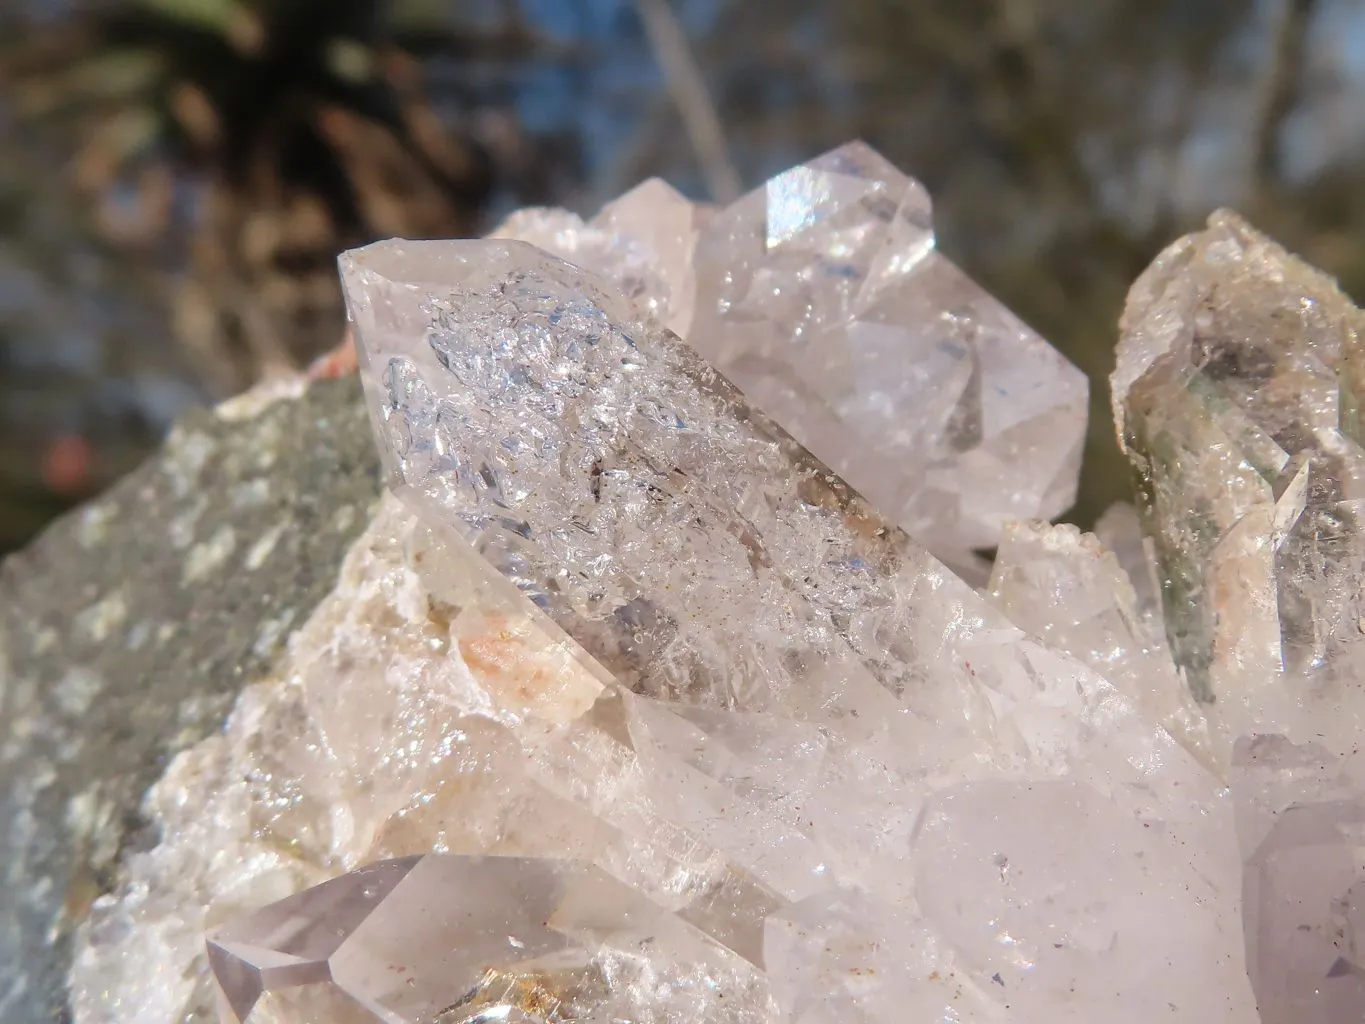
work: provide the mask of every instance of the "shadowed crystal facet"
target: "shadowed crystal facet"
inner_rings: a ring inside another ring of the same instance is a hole
[[[1283,737],[1266,735],[1239,741],[1234,753],[1232,787],[1238,802],[1238,828],[1247,859],[1243,882],[1248,967],[1264,1024],[1348,1024],[1365,1014],[1365,789],[1338,760],[1316,745],[1294,745]]]

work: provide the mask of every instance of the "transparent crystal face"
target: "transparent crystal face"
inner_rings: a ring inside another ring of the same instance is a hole
[[[1349,659],[1361,634],[1365,458],[1358,440],[1356,370],[1365,316],[1323,275],[1300,262],[1230,213],[1219,213],[1205,231],[1176,243],[1135,285],[1124,320],[1113,398],[1124,442],[1144,482],[1147,523],[1161,559],[1167,628],[1173,650],[1201,700],[1236,705],[1250,688],[1284,673],[1331,676],[1334,660]]]
[[[608,204],[591,223],[567,226],[561,216],[533,212],[513,217],[494,234],[533,243],[609,279],[620,291],[683,338],[765,412],[887,515],[959,571],[985,579],[973,548],[993,547],[1006,519],[1057,516],[1074,500],[1087,407],[1087,382],[1075,368],[935,249],[928,193],[863,143],[851,143],[779,175],[726,209],[698,207],[655,180]]]
[[[508,1019],[547,1024],[564,1021],[639,1019],[654,1008],[641,1000],[666,985],[675,1004],[667,1019],[705,1019],[726,994],[697,984],[733,980],[736,1005],[758,970],[593,866],[567,860],[430,854],[378,862],[251,913],[210,934],[208,948],[224,1019],[239,1024],[308,1020],[461,1024]]]

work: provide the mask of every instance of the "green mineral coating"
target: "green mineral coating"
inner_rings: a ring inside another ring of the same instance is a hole
[[[1362,556],[1357,511],[1365,481],[1360,452],[1360,395],[1365,389],[1365,317],[1327,276],[1298,259],[1228,211],[1212,215],[1208,228],[1171,245],[1134,286],[1125,314],[1118,361],[1141,370],[1121,394],[1123,443],[1138,474],[1146,528],[1157,548],[1168,642],[1197,699],[1214,701],[1215,640],[1221,623],[1208,575],[1223,556],[1220,544],[1250,543],[1246,536],[1229,534],[1251,510],[1278,515],[1272,565],[1281,652],[1286,664],[1318,670],[1332,662],[1331,652],[1359,639]],[[1305,468],[1310,472],[1302,509],[1274,503],[1299,494],[1285,490]]]
[[[1185,671],[1187,682],[1195,699],[1209,704],[1215,699],[1208,673],[1212,660],[1212,628],[1205,599],[1203,562],[1216,543],[1221,532],[1207,507],[1198,507],[1198,497],[1183,487],[1182,463],[1188,456],[1182,431],[1171,429],[1171,416],[1179,417],[1184,411],[1177,401],[1175,409],[1161,399],[1160,385],[1170,387],[1177,375],[1161,363],[1133,388],[1125,445],[1132,455],[1137,477],[1138,504],[1145,530],[1155,542],[1167,639],[1176,663]]]
[[[0,564],[0,822],[0,965],[0,1019],[9,1024],[38,1024],[69,1018],[65,993],[72,932],[96,897],[113,886],[122,854],[156,840],[139,815],[140,800],[174,755],[220,727],[238,692],[269,668],[291,633],[332,587],[345,551],[367,522],[378,495],[378,462],[356,379],[315,383],[301,398],[278,400],[246,419],[230,420],[204,410],[182,421],[159,454],[101,498],[56,523],[26,549]]]
[[[1360,401],[1353,389],[1355,382],[1349,368],[1344,360],[1343,366],[1338,369],[1338,378],[1340,402],[1340,430],[1358,445],[1365,445],[1365,435],[1362,431]]]
[[[1185,671],[1188,684],[1196,700],[1207,704],[1216,700],[1208,674],[1212,659],[1212,633],[1205,601],[1202,566],[1200,561],[1216,544],[1220,531],[1208,508],[1190,508],[1184,517],[1173,516],[1168,508],[1173,496],[1156,482],[1178,479],[1179,440],[1169,432],[1161,429],[1147,444],[1139,431],[1132,434],[1131,449],[1144,453],[1147,469],[1138,480],[1139,506],[1146,532],[1155,539],[1167,636],[1175,660]],[[1182,525],[1182,536],[1173,536],[1162,528],[1176,521]]]

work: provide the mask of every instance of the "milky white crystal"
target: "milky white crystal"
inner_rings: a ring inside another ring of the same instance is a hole
[[[1205,716],[1175,666],[1155,623],[1145,616],[1129,573],[1096,538],[1068,525],[1033,523],[1013,523],[1005,529],[990,581],[988,595],[1016,624],[1063,652],[1084,662],[1134,699],[1188,749],[1212,766],[1216,763]],[[1140,560],[1131,567],[1136,574],[1146,569]]]
[[[1360,1019],[1365,1003],[1365,785],[1358,756],[1342,762],[1317,744],[1294,744],[1282,736],[1265,735],[1239,740],[1234,756],[1232,787],[1238,803],[1238,830],[1248,858],[1243,881],[1248,964],[1262,1018],[1268,1024],[1305,1022],[1339,1024]]]

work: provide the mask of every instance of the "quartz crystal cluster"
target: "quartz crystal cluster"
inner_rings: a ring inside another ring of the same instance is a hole
[[[936,249],[926,189],[864,145],[855,142],[781,174],[728,208],[716,210],[691,203],[660,181],[649,181],[609,204],[588,224],[563,211],[522,211],[494,234],[527,241],[602,276],[676,334],[882,512],[959,572],[974,578],[982,569],[972,550],[994,547],[1007,520],[1055,517],[1073,502],[1086,423],[1087,385],[1082,374]]]
[[[1346,490],[1355,312],[1326,282],[1227,214],[1165,254],[1133,291],[1114,385],[1120,425],[1147,484],[1142,519],[1120,507],[1091,535],[1025,518],[1060,512],[1073,489],[1086,391],[1077,373],[935,251],[924,191],[857,144],[784,174],[724,211],[695,207],[655,181],[584,222],[560,210],[521,211],[488,240],[377,243],[341,263],[370,409],[393,492],[348,560],[338,588],[296,636],[277,676],[245,692],[224,734],[180,756],[147,798],[164,838],[129,859],[120,891],[96,903],[72,977],[76,1023],[205,1019],[212,1001],[230,1024],[653,1022],[1055,1024],[1065,1021],[1346,1024],[1365,1015],[1365,793],[1349,741],[1359,706],[1349,648],[1351,543]],[[1227,431],[1236,411],[1240,445],[1277,432],[1301,490],[1251,488]],[[979,569],[973,547],[999,547],[979,588],[961,578]]]

